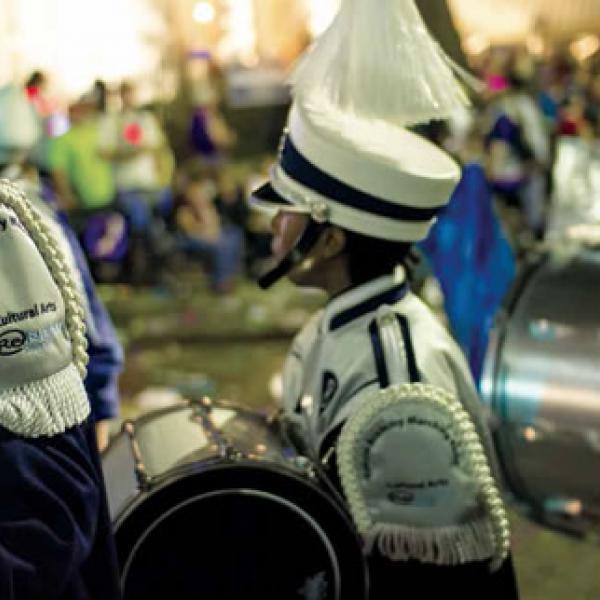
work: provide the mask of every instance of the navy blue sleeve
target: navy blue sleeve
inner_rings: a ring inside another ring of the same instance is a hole
[[[95,554],[103,507],[102,484],[91,453],[89,437],[80,426],[64,434],[50,438],[27,440],[13,435],[0,428],[0,567],[0,597],[4,600],[46,600],[96,597],[85,580],[93,569],[112,565],[113,556],[107,556],[106,565],[90,565],[90,556]],[[105,579],[111,574],[107,570],[100,578]]]
[[[73,232],[63,215],[59,214],[58,217],[75,259],[82,278],[90,311],[87,336],[89,361],[87,378],[84,383],[89,397],[94,421],[117,417],[119,411],[119,399],[118,378],[122,370],[124,361],[123,352],[107,310],[99,298],[83,252]]]

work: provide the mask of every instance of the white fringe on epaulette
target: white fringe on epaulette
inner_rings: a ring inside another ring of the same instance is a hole
[[[368,554],[376,547],[381,555],[395,561],[402,561],[413,559],[426,563],[441,565],[455,565],[473,561],[482,561],[491,558],[496,550],[492,528],[488,519],[483,518],[472,522],[460,525],[435,528],[424,528],[410,527],[394,524],[376,523],[363,537]]]
[[[0,425],[14,433],[25,437],[34,438],[59,434],[74,426],[82,423],[90,415],[90,404],[78,370],[73,363],[60,371],[42,379],[0,391]]]

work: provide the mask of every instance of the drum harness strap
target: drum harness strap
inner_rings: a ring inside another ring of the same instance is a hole
[[[326,225],[311,219],[292,250],[282,259],[280,263],[259,277],[258,282],[259,286],[263,289],[268,289],[304,260],[317,242]]]
[[[340,491],[342,486],[335,468],[336,460],[336,442],[346,422],[344,420],[328,433],[322,445],[325,450],[322,454],[320,461],[315,461],[315,469],[316,473],[339,503],[346,511],[350,512],[349,505],[346,499]],[[378,325],[376,317],[370,322],[369,329],[380,387],[384,389],[390,385],[390,379],[386,363]],[[421,383],[421,376],[418,369],[408,321],[404,315],[396,314],[404,344],[410,383]]]

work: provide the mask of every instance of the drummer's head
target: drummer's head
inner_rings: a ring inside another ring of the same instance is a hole
[[[411,248],[411,243],[407,243],[383,240],[353,232],[333,224],[327,224],[322,229],[315,243],[304,259],[292,268],[286,276],[297,285],[317,287],[332,295],[380,276],[391,274],[395,267],[404,262]],[[308,215],[283,209],[276,212],[272,220],[272,230],[273,234],[271,249],[273,256],[280,262],[294,249],[309,223],[310,219]]]
[[[269,181],[252,193],[252,205],[273,212],[273,252],[280,264],[260,280],[266,288],[286,273],[297,283],[322,287],[333,294],[383,274],[391,274],[394,266],[404,258],[410,245],[425,238],[436,220],[436,215],[447,203],[460,175],[460,169],[451,157],[427,140],[397,125],[366,119],[337,110],[325,117],[311,105],[307,107],[296,101],[292,107],[276,164],[271,168]]]

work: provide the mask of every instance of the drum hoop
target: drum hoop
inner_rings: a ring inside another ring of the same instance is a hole
[[[296,483],[306,486],[324,502],[328,503],[345,522],[349,530],[356,535],[357,544],[360,545],[360,538],[346,506],[341,504],[317,484],[300,471],[290,466],[282,464],[274,460],[241,458],[233,461],[221,459],[217,456],[206,457],[199,468],[199,462],[185,463],[173,466],[162,474],[154,477],[150,480],[147,489],[139,489],[137,495],[131,498],[124,509],[116,517],[113,524],[115,533],[143,503],[172,484],[188,477],[192,477],[201,473],[210,473],[224,470],[241,468],[250,470],[257,467],[271,474],[293,479]]]
[[[486,394],[490,407],[495,413],[503,416],[505,411],[501,404],[500,375],[502,366],[500,359],[503,355],[504,347],[507,341],[508,327],[512,316],[517,310],[523,299],[524,292],[529,288],[532,281],[539,277],[541,270],[548,262],[550,257],[549,253],[542,253],[532,258],[521,268],[503,301],[495,318],[496,337],[490,336],[492,341],[488,350],[488,354],[493,356],[492,368],[488,375],[490,382],[490,389]],[[513,449],[502,443],[502,439],[505,437],[501,430],[492,431],[494,445],[497,449],[497,458],[504,484],[511,490],[518,490],[519,496],[527,501],[539,511],[541,507],[527,491],[527,488],[513,466],[512,456],[506,456],[505,452],[512,455]],[[488,355],[485,362],[489,361]]]
[[[221,496],[235,494],[253,496],[278,502],[289,508],[312,526],[325,546],[333,569],[335,588],[335,600],[340,600],[341,578],[339,566],[334,549],[324,531],[311,515],[293,503],[285,499],[266,492],[249,488],[219,490],[196,495],[178,504],[170,509],[153,522],[137,541],[129,555],[122,571],[121,580],[121,585],[124,591],[127,577],[133,560],[139,548],[152,532],[166,519],[176,512],[194,502]]]

